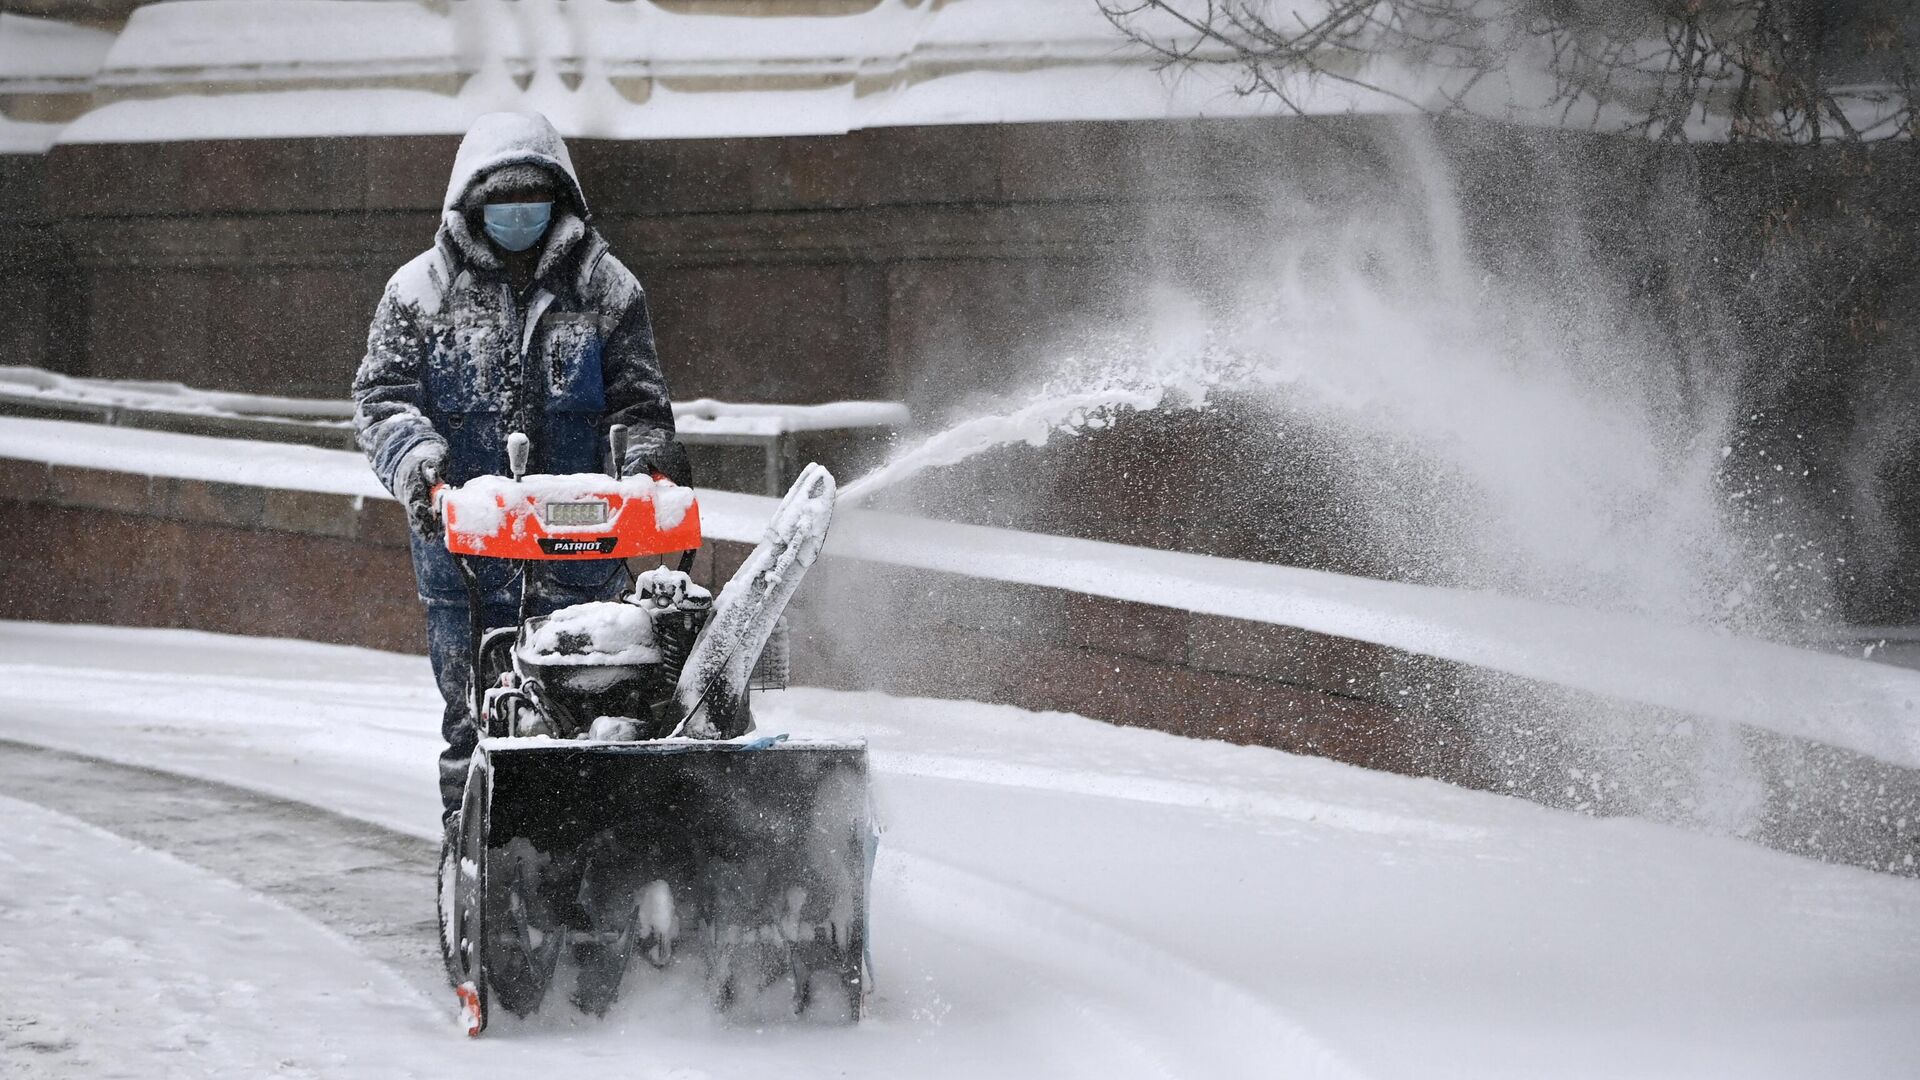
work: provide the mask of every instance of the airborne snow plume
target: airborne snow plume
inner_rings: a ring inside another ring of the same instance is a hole
[[[1209,286],[1151,286],[1143,323],[1038,362],[1038,388],[979,403],[958,422],[847,489],[858,500],[998,446],[1095,430],[1135,412],[1169,411],[1228,400],[1272,433],[1262,461],[1218,462],[1248,488],[1310,460],[1328,479],[1319,501],[1268,527],[1316,538],[1307,548],[1360,551],[1386,577],[1471,588],[1780,640],[1823,629],[1832,604],[1826,560],[1794,531],[1794,507],[1734,454],[1740,362],[1715,335],[1683,340],[1632,304],[1632,285],[1582,247],[1577,221],[1547,221],[1539,248],[1499,263],[1476,244],[1473,214],[1455,188],[1455,173],[1424,126],[1404,125],[1375,148],[1383,165],[1331,199],[1277,181],[1270,227],[1252,234],[1220,229],[1211,248],[1241,262]],[[1726,729],[1701,730],[1496,678],[1475,680],[1470,729],[1521,791],[1565,805],[1656,813],[1741,831],[1755,806],[1741,742]]]
[[[1020,443],[1041,448],[1054,439],[1109,427],[1123,412],[1205,408],[1211,390],[1243,380],[1248,374],[1236,358],[1220,349],[1206,332],[1162,338],[1158,350],[1145,349],[1122,337],[1092,342],[1077,351],[1051,360],[1046,377],[1030,388],[976,404],[971,414],[893,456],[880,468],[847,485],[840,498],[856,506],[930,469],[958,464],[994,448]]]

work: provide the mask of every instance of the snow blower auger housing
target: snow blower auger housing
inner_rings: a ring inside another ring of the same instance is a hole
[[[517,433],[509,439],[510,477],[485,477],[436,493],[448,543],[468,583],[472,611],[481,611],[474,558],[516,559],[522,571],[522,612],[516,627],[472,631],[474,709],[483,734],[470,766],[461,813],[441,859],[439,910],[444,955],[468,1034],[479,1035],[496,1005],[522,1017],[540,1009],[553,983],[571,981],[570,1001],[582,1011],[601,1015],[640,971],[702,989],[724,1013],[751,1001],[760,1015],[773,999],[797,1015],[849,1022],[862,1016],[868,991],[867,893],[875,841],[864,742],[807,740],[753,732],[750,692],[785,685],[781,614],[824,540],[835,497],[834,479],[822,466],[808,465],[780,504],[760,543],[716,598],[686,575],[701,536],[693,492],[660,479],[612,475],[526,476],[527,440]],[[684,552],[679,567],[642,571],[622,600],[578,604],[528,618],[529,579],[551,560],[664,556]],[[610,432],[616,464],[624,457],[624,432]]]

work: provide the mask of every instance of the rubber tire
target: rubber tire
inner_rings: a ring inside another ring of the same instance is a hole
[[[465,972],[456,955],[453,922],[452,904],[458,885],[455,876],[458,872],[458,835],[444,838],[439,859],[436,887],[436,914],[444,968],[450,987],[456,987],[465,980]]]
[[[484,834],[489,805],[489,784],[477,754],[474,765],[470,769],[458,828],[451,846],[444,841],[437,896],[443,959],[451,985],[456,988],[469,981],[475,986],[479,1003],[478,1032],[484,1031],[488,1021],[490,988],[485,955],[485,916],[483,899],[487,871]],[[476,865],[476,876],[471,878],[459,872],[461,857],[472,859]],[[446,890],[453,888],[452,904],[447,902]]]

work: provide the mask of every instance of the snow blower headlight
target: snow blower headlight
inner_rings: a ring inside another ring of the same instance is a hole
[[[548,525],[563,527],[601,525],[608,520],[608,504],[603,501],[588,501],[547,503],[543,517]]]

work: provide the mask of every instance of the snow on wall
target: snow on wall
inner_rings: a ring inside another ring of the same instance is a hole
[[[190,72],[195,79],[218,81],[241,77],[264,68],[311,76],[333,69],[367,74],[457,70],[454,22],[416,3],[387,0],[280,0],[269,4],[251,0],[193,0],[144,6],[135,10],[105,59],[100,78],[102,86],[165,84]]]
[[[0,12],[0,91],[8,94],[68,90],[76,83],[83,85],[97,75],[117,38],[110,31],[51,20]]]
[[[904,428],[911,423],[911,413],[904,403],[876,401],[846,401],[807,405],[796,405],[722,402],[708,397],[673,404],[676,426],[683,432],[771,435],[794,432],[857,428]]]
[[[394,0],[176,0],[139,8],[115,43],[98,80],[104,92],[122,96],[77,119],[59,138],[73,143],[247,137],[457,133],[486,110],[538,108],[568,136],[642,138],[828,134],[875,126],[1263,115],[1279,111],[1269,99],[1234,94],[1229,74],[1199,69],[1171,79],[1132,51],[1092,3],[958,0],[942,4],[884,0],[865,12],[833,17],[673,11],[642,0],[469,0],[445,6]],[[1302,93],[1310,109],[1336,112],[1356,105],[1400,112],[1388,99],[1333,85]]]
[[[0,417],[0,459],[252,486],[370,498],[389,498],[360,453],[260,441],[209,438],[80,422]]]
[[[59,123],[18,121],[0,115],[0,154],[44,154],[56,143],[65,126]]]
[[[72,71],[100,67],[94,83],[108,100],[64,128],[0,120],[0,151],[42,151],[52,144],[255,137],[300,137],[458,133],[487,110],[537,108],[569,136],[620,139],[816,135],[887,126],[1264,116],[1292,113],[1468,111],[1539,126],[1625,128],[1633,116],[1619,101],[1569,108],[1537,55],[1493,79],[1408,58],[1367,59],[1366,88],[1332,79],[1289,79],[1284,106],[1271,94],[1246,94],[1233,54],[1158,11],[1135,13],[1129,24],[1201,63],[1167,72],[1108,23],[1093,0],[883,0],[850,15],[783,14],[780,7],[673,10],[640,0],[173,0],[139,6],[109,50],[95,30],[75,31],[42,58],[30,45],[13,50]],[[1861,130],[1881,129],[1894,113],[1885,93],[1850,87],[1837,104]],[[1726,138],[1726,118],[1696,110],[1686,123],[1690,139]],[[1621,101],[1658,87],[1611,89]],[[1665,54],[1655,33],[1645,43],[1650,55]],[[9,69],[0,50],[0,84]]]
[[[0,12],[0,99],[14,98],[28,103],[41,96],[51,100],[90,93],[96,76],[116,37],[109,31],[52,20]],[[6,111],[0,111],[0,154],[41,154],[52,146],[65,126],[11,102]]]
[[[1388,582],[1317,571],[844,508],[824,551],[834,556],[1063,590],[1351,638],[1623,700],[1830,743],[1909,768],[1920,768],[1920,673],[1630,616],[1592,612],[1490,593]],[[369,497],[386,497],[358,453],[115,428],[89,424],[0,417],[0,458]],[[704,534],[712,539],[755,544],[778,503],[770,497],[704,490],[699,494]]]

